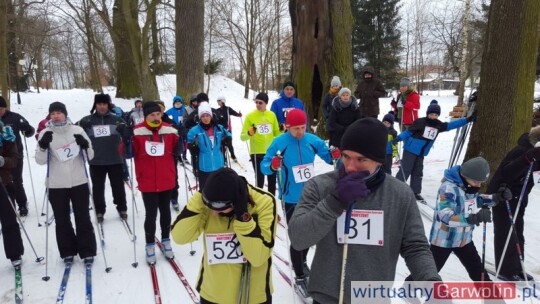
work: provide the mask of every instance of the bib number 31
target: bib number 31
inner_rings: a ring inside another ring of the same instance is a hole
[[[354,209],[352,212],[350,221],[350,229],[348,237],[348,243],[353,244],[371,245],[378,246],[383,246],[384,242],[384,211],[380,210],[360,210]],[[344,234],[345,221],[346,213],[344,212],[337,220],[337,239],[338,243],[343,244],[345,235]]]

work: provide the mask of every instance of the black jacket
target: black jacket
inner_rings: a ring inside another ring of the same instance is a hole
[[[510,151],[501,162],[493,176],[486,193],[495,193],[504,182],[511,189],[514,198],[519,197],[524,183],[527,172],[531,164],[525,157],[525,153],[534,147],[529,140],[529,133],[525,133],[520,136],[517,146]],[[528,178],[523,201],[525,207],[528,200],[528,195],[534,185],[534,181],[532,175]],[[532,168],[532,172],[540,170],[540,162],[535,161]]]
[[[116,128],[119,124],[126,124],[123,120],[110,111],[106,115],[102,116],[95,112],[93,114],[83,117],[77,124],[83,128],[91,140],[94,153],[94,158],[88,162],[92,165],[110,165],[123,164],[122,152],[123,148],[122,137]],[[104,136],[100,136],[94,133],[96,126],[107,126],[111,134]]]
[[[230,130],[229,125],[229,120],[231,115],[233,116],[240,117],[240,114],[231,108],[225,105],[225,106],[217,108],[215,111],[217,118],[218,123],[224,127],[225,129]]]
[[[34,136],[35,130],[30,124],[24,117],[17,113],[6,110],[5,114],[0,118],[5,126],[11,126],[16,137],[17,150],[19,154],[19,158],[23,158],[24,155],[23,152],[24,151],[23,146],[21,139],[21,132],[24,132],[24,136],[28,138]]]
[[[351,98],[352,100],[349,106],[344,108],[341,105],[339,101],[339,95],[333,100],[328,122],[330,137],[329,145],[336,147],[341,147],[341,139],[347,127],[359,118],[360,113],[356,99],[352,95]]]

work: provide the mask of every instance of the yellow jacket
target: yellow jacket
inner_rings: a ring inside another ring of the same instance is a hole
[[[276,200],[270,193],[248,184],[248,191],[250,199],[248,210],[252,217],[249,221],[244,222],[224,216],[212,214],[211,210],[203,204],[201,192],[196,192],[172,225],[172,237],[177,244],[185,244],[195,241],[203,232],[204,253],[196,288],[205,300],[216,303],[236,303],[239,289],[242,270],[242,264],[208,264],[207,234],[225,233],[229,232],[235,234],[240,244],[240,248],[244,256],[251,265],[250,292],[250,303],[261,303],[266,302],[273,291],[271,270],[273,249],[277,222]],[[233,250],[224,245],[218,253],[230,254]]]
[[[272,142],[274,138],[282,134],[279,128],[278,120],[274,112],[267,110],[263,112],[256,109],[248,114],[246,117],[241,134],[241,140],[245,141],[249,139],[250,143],[250,154],[266,154],[266,151]],[[248,130],[254,125],[258,131],[252,136],[248,136]],[[265,133],[267,134],[260,134]]]

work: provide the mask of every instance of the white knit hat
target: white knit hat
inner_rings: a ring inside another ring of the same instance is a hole
[[[336,86],[337,86],[341,87],[342,85],[339,77],[337,76],[333,76],[331,82],[331,87]]]
[[[198,108],[198,113],[199,119],[202,115],[206,114],[210,114],[208,115],[212,116],[212,109],[209,103],[207,102],[201,102]]]

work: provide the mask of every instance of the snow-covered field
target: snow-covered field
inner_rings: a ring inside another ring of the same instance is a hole
[[[138,237],[136,242],[137,268],[130,266],[134,261],[133,246],[112,207],[105,217],[104,227],[106,238],[105,252],[108,264],[113,270],[106,274],[103,256],[99,247],[93,270],[93,298],[95,303],[154,303],[149,267],[144,263],[144,242],[143,231],[144,209],[140,193],[136,198],[137,208],[135,232]],[[47,283],[41,279],[45,274],[45,265],[34,263],[35,257],[24,235],[25,253],[23,260],[23,278],[24,298],[27,303],[52,303],[56,298],[64,267],[57,250],[53,224],[49,227],[48,274],[51,278]],[[43,90],[39,93],[21,93],[22,105],[16,104],[16,94],[11,95],[12,105],[11,110],[21,114],[35,126],[46,116],[49,104],[54,101],[60,101],[66,104],[69,116],[74,122],[88,114],[93,104],[94,91],[77,89],[65,91]],[[30,163],[25,163],[24,176],[26,192],[30,203],[30,213],[25,222],[25,226],[39,256],[45,256],[45,225],[39,228],[34,201],[41,214],[44,199],[46,167],[36,165],[34,160],[35,138],[27,139]],[[444,170],[447,166],[455,132],[441,133],[425,162],[423,195],[432,205]],[[540,211],[538,200],[540,192],[537,186],[530,195],[530,201],[525,218],[526,256],[526,268],[540,280],[540,258],[537,254],[540,249],[540,224],[536,218]],[[217,107],[216,98],[221,95],[226,97],[227,105],[246,114],[255,109],[252,91],[248,99],[244,99],[242,86],[222,76],[213,76],[209,94],[212,107]],[[178,277],[160,253],[156,266],[163,303],[191,303],[190,298]],[[201,240],[193,243],[194,256],[190,255],[190,246],[173,245],[177,261],[194,289],[203,251]],[[65,303],[83,303],[85,292],[84,266],[77,257],[72,270],[65,298]],[[234,168],[254,183],[254,175],[249,161],[247,146],[240,140],[241,118],[232,117],[233,141],[237,157],[248,170],[243,172],[233,164]],[[14,287],[13,268],[7,259],[0,260],[0,303],[13,303]],[[425,92],[421,99],[421,116],[425,115],[425,111],[431,99],[437,99],[442,109],[442,120],[446,120],[449,112],[455,104],[457,98],[448,91]],[[273,272],[274,292],[274,303],[300,303],[275,268]],[[468,275],[455,256],[451,256],[441,273],[443,279],[457,281],[468,280]],[[161,97],[169,108],[172,104],[172,98],[175,93],[175,76],[159,77]],[[285,243],[286,233],[280,225],[275,250],[282,257],[288,257]],[[488,224],[486,260],[493,261],[492,225]],[[182,171],[180,171],[180,205],[186,205],[186,192]],[[396,275],[397,281],[409,274],[404,262],[400,259]],[[113,99],[113,102],[127,111],[133,107],[133,100]],[[381,103],[381,117],[390,110],[390,98],[382,98]],[[479,251],[482,243],[481,228],[474,232],[474,239]],[[318,159],[317,174],[333,169]],[[107,183],[106,197],[110,208],[113,202],[111,191]],[[275,264],[286,273],[291,274],[282,262],[275,258]],[[424,218],[427,236],[432,223]],[[115,96],[114,88],[107,88],[106,93]],[[32,172],[35,195],[32,189],[29,168]],[[270,100],[277,98],[277,92],[270,93]],[[46,218],[39,215],[39,222],[43,224]],[[190,182],[194,184],[194,177],[188,172]],[[133,207],[128,200],[129,211]]]

